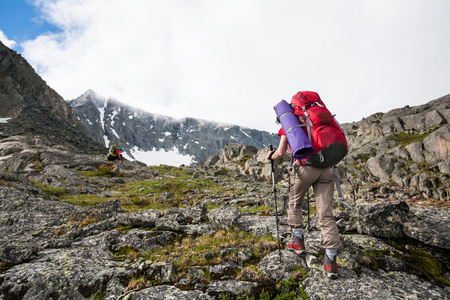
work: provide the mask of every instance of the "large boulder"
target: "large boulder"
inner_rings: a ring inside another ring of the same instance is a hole
[[[450,124],[446,124],[448,125],[443,126],[426,137],[423,141],[424,147],[427,152],[425,156],[427,163],[434,163],[438,161],[444,161],[450,159]]]
[[[157,221],[161,215],[160,211],[156,209],[149,209],[147,210],[142,210],[134,212],[128,213],[122,213],[117,216],[117,219],[120,225],[124,226],[141,227],[154,227]]]
[[[391,174],[394,170],[394,162],[392,158],[390,157],[386,157],[382,156],[384,157],[372,157],[368,160],[366,165],[368,169],[372,174],[373,175],[379,178],[381,182],[385,183],[389,182],[389,179]]]
[[[403,224],[407,219],[409,208],[408,204],[404,201],[391,201],[370,203],[360,199],[356,204],[355,210],[358,217],[358,232],[372,236],[389,238],[394,237],[403,237]]]
[[[130,293],[130,295],[126,300],[133,300],[164,299],[168,299],[191,300],[213,300],[214,298],[200,291],[195,290],[187,291],[183,291],[173,286],[167,285],[162,285],[160,286],[150,287],[142,290]]]
[[[216,209],[211,210],[207,215],[208,218],[210,222],[214,224],[218,227],[227,230],[238,226],[238,223],[240,215],[241,215],[239,209],[235,207],[228,206],[224,206],[224,207]]]
[[[308,267],[304,258],[299,256],[295,252],[291,251],[276,251],[272,252],[266,256],[260,261],[258,265],[258,269],[264,274],[265,274],[270,278],[274,280],[286,280],[293,276],[294,271],[301,269],[306,270]]]
[[[424,156],[422,152],[423,150],[423,146],[421,142],[415,142],[410,144],[405,147],[407,151],[408,151],[410,155],[412,160],[415,162],[424,162],[425,160]]]
[[[450,249],[450,231],[449,233],[450,215],[448,209],[442,209],[431,207],[423,207],[411,206],[409,220],[403,223],[403,231],[405,235],[431,246],[446,249]]]

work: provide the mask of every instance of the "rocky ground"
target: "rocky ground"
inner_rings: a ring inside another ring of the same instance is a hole
[[[334,281],[328,280],[322,266],[323,252],[313,193],[309,206],[304,206],[304,214],[310,213],[311,218],[306,235],[307,255],[300,257],[285,250],[291,234],[286,223],[287,177],[291,165],[289,157],[276,162],[277,202],[275,206],[271,182],[271,167],[265,159],[268,150],[245,145],[227,144],[221,153],[210,157],[196,166],[167,167],[148,167],[136,162],[125,162],[121,177],[111,177],[105,159],[105,147],[93,141],[94,137],[83,131],[69,105],[41,79],[20,55],[0,43],[0,230],[0,299],[319,299],[450,299],[449,243],[450,175],[450,94],[414,108],[408,106],[383,113],[376,113],[360,121],[342,125],[349,143],[349,152],[345,160],[337,165],[344,197],[335,197],[335,214],[344,247],[338,253],[340,277]],[[280,219],[277,227],[275,208]]]
[[[148,167],[135,163],[125,162],[120,178],[107,175],[104,155],[74,154],[61,146],[53,146],[38,138],[11,137],[0,142],[0,225],[0,299],[450,299],[450,259],[449,208],[444,201],[425,199],[420,203],[403,199],[335,198],[335,213],[344,247],[338,252],[339,278],[333,282],[327,278],[322,267],[323,252],[313,195],[310,204],[310,229],[306,236],[307,255],[299,256],[285,249],[290,236],[286,220],[287,185],[284,174],[278,174],[277,193],[279,221],[278,231],[281,247],[278,251],[274,196],[271,183],[263,179],[267,168],[263,161],[257,176],[245,170],[245,160],[264,157],[265,148],[252,155],[246,152],[247,146],[231,145],[220,155],[219,160],[227,159],[229,166],[234,162],[235,168],[223,168],[210,162],[196,167]]]

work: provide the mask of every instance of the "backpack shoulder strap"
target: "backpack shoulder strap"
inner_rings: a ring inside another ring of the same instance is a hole
[[[302,109],[304,113],[306,121],[307,132],[309,140],[311,141],[311,129],[313,126],[313,125],[309,117],[309,115],[307,111],[306,106],[301,106]]]

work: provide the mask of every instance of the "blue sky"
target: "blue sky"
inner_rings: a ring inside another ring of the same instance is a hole
[[[115,99],[150,112],[179,118],[191,117],[276,132],[274,106],[282,99],[289,100],[299,90],[315,90],[341,123],[356,121],[377,112],[383,112],[408,105],[420,105],[450,93],[450,0],[386,0],[368,1],[354,0],[318,1],[302,0],[199,0],[195,1],[179,0],[28,0],[0,0],[0,41],[22,54],[42,78],[66,100],[76,99],[90,88],[102,96]]]
[[[29,1],[23,0],[0,0],[0,30],[7,34],[9,39],[15,41],[19,47],[24,41],[33,39],[40,35],[50,31],[58,31],[57,27],[47,22],[41,17],[39,9]]]

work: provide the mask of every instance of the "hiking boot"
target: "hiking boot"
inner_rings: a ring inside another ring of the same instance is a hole
[[[297,254],[301,255],[305,253],[306,252],[304,240],[303,236],[301,239],[297,236],[294,234],[293,234],[293,242],[290,242],[288,245],[288,249],[291,250],[295,251]]]
[[[328,278],[333,279],[337,279],[338,277],[338,265],[336,261],[336,256],[335,256],[334,260],[330,260],[330,259],[326,253],[324,255],[324,259],[323,264],[327,274]]]

